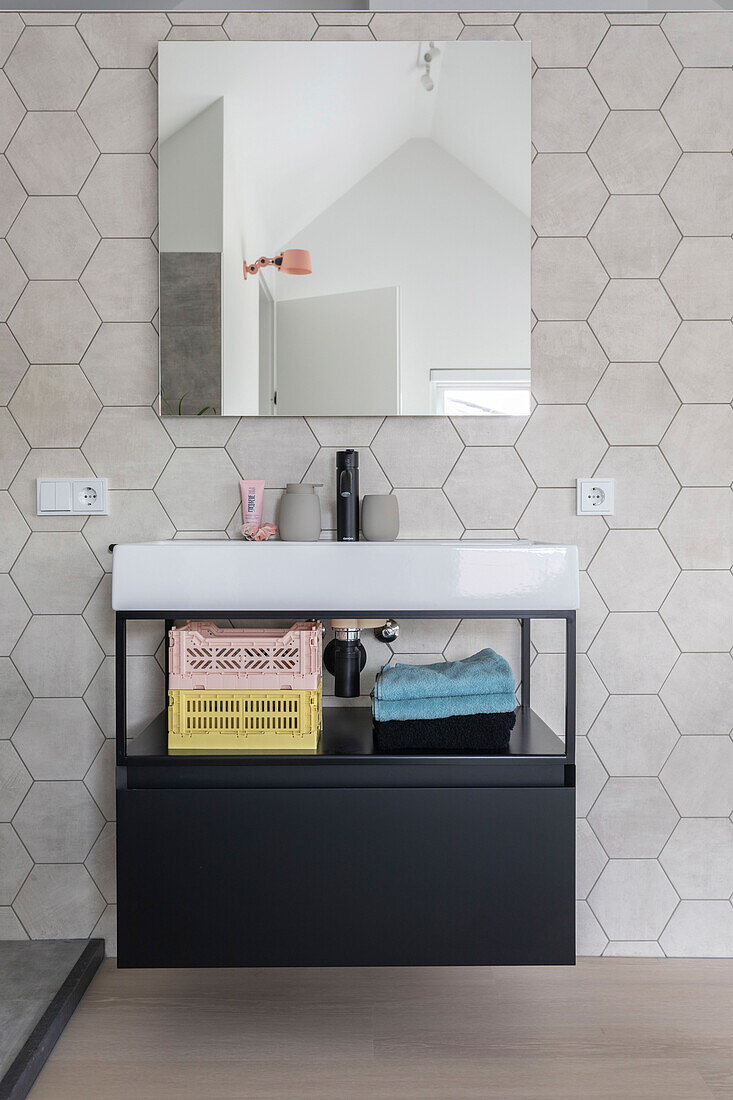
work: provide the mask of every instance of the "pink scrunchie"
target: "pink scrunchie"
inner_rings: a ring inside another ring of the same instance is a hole
[[[268,523],[260,527],[254,524],[245,524],[240,527],[240,531],[246,541],[266,541],[277,533],[277,527],[273,524]]]

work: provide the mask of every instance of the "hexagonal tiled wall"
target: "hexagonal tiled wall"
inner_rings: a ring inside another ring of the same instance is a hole
[[[0,864],[0,900],[16,933],[42,937],[104,934],[114,951],[114,785],[111,701],[114,640],[109,611],[110,542],[191,534],[238,537],[237,477],[255,472],[267,480],[266,514],[274,518],[280,490],[292,479],[322,480],[325,526],[332,527],[333,450],[347,444],[361,448],[364,491],[393,491],[400,501],[402,538],[527,536],[576,543],[581,553],[578,784],[578,945],[582,953],[733,954],[731,831],[733,672],[732,477],[733,298],[733,55],[729,13],[670,14],[634,24],[598,13],[494,13],[491,17],[378,13],[365,23],[340,27],[338,13],[235,13],[210,16],[101,12],[70,15],[54,26],[16,16],[0,44],[0,477]],[[529,419],[436,421],[421,419],[158,420],[150,408],[157,394],[156,273],[156,50],[161,38],[343,38],[482,38],[533,42],[533,228],[533,395],[538,403]],[[493,641],[516,662],[516,630],[442,621],[405,624],[395,651],[412,660],[456,656]],[[35,477],[92,473],[110,478],[110,515],[79,519],[35,516]],[[537,624],[533,670],[535,704],[552,723],[562,721],[561,640],[551,624]],[[132,722],[141,726],[158,704],[163,684],[155,630],[131,634]],[[573,480],[594,473],[616,479],[616,511],[609,517],[576,517]],[[65,585],[49,582],[49,563],[62,562]]]

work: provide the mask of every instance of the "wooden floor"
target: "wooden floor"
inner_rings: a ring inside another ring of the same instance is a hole
[[[30,1100],[360,1100],[637,1100],[701,1100],[733,1097],[733,960],[605,959],[582,959],[576,968],[145,971],[118,971],[111,959],[101,968],[33,1089]]]

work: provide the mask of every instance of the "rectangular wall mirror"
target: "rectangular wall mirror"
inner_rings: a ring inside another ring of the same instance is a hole
[[[163,42],[159,52],[160,344],[161,415],[521,415],[530,412],[530,45],[526,43],[468,41],[421,43]]]

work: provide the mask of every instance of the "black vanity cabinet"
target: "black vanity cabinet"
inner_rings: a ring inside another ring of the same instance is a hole
[[[563,741],[531,710],[529,695],[529,615],[521,618],[524,696],[508,752],[499,756],[386,756],[373,753],[370,712],[361,708],[325,708],[322,751],[318,756],[167,757],[165,712],[129,743],[126,734],[126,621],[137,618],[178,619],[176,612],[117,612],[118,763],[117,767],[118,966],[127,967],[464,965],[571,964],[575,957],[574,612],[548,613],[567,623],[566,729]],[[185,617],[205,619],[212,615],[198,611]]]

